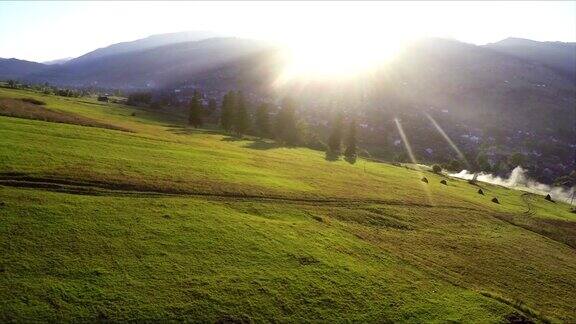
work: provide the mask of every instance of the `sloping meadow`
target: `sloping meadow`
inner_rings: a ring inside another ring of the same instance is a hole
[[[45,108],[81,116],[131,132],[36,120],[24,116],[0,118],[0,247],[3,257],[0,261],[0,321],[69,320],[105,320],[292,321],[399,321],[404,322],[451,321],[497,322],[528,318],[538,321],[575,321],[576,261],[573,244],[575,217],[567,205],[502,187],[481,184],[484,195],[477,194],[479,188],[464,181],[402,167],[360,160],[355,164],[325,161],[322,151],[255,144],[256,138],[239,140],[207,130],[186,130],[177,117],[111,104],[100,104],[89,99],[64,99],[27,92],[2,90],[2,97],[29,97],[46,102]]]

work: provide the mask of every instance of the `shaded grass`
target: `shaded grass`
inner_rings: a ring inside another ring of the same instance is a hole
[[[84,126],[97,127],[117,130],[128,131],[120,127],[104,123],[82,116],[71,113],[67,113],[51,110],[40,105],[45,105],[45,103],[36,99],[26,98],[20,100],[7,98],[0,98],[0,115],[12,117],[23,118],[58,123],[63,123]]]
[[[481,294],[507,304],[526,314],[527,314],[533,318],[537,319],[543,323],[551,323],[555,321],[543,315],[538,312],[527,306],[520,300],[513,301],[503,297],[500,295],[489,292],[482,291]]]

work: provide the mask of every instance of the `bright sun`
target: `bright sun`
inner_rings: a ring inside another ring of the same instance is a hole
[[[315,37],[311,35],[301,35],[287,42],[288,52],[288,63],[281,78],[283,82],[294,78],[317,79],[327,79],[351,77],[371,70],[391,59],[399,50],[402,44],[401,40],[388,37],[384,38],[352,37],[341,37],[340,35]]]

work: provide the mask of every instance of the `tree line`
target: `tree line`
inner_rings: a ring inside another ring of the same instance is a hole
[[[40,92],[44,94],[50,95],[54,95],[66,97],[72,97],[76,98],[85,96],[90,94],[86,90],[63,88],[49,85],[48,83],[30,85],[32,84],[22,83],[16,80],[11,80],[6,81],[5,87],[12,89],[29,89]]]
[[[271,115],[271,107],[269,103],[262,103],[258,105],[252,114],[245,97],[241,91],[230,91],[224,95],[220,108],[220,116],[219,123],[224,131],[238,137],[250,135],[273,139],[284,145],[293,146],[303,145],[317,149],[321,147],[326,149],[326,159],[335,160],[342,156],[350,163],[356,163],[357,154],[356,121],[352,118],[345,124],[345,117],[343,113],[338,113],[333,121],[326,146],[317,139],[316,135],[308,131],[303,121],[298,118],[295,101],[288,97],[284,99],[275,115]],[[204,108],[202,104],[202,96],[199,91],[195,91],[191,99],[189,107],[188,125],[197,128],[203,125]],[[208,110],[214,112],[217,108],[217,103],[213,98],[208,103]]]

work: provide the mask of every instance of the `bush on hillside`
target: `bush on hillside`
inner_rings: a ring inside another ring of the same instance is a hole
[[[440,165],[436,164],[432,166],[432,171],[435,173],[440,173],[442,171],[442,167]]]

